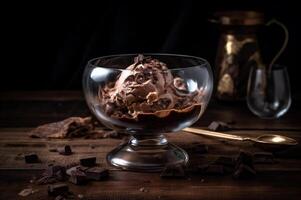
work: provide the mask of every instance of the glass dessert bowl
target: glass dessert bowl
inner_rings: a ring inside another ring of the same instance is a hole
[[[181,164],[185,165],[188,161],[188,155],[184,150],[168,142],[162,133],[176,132],[191,125],[199,119],[205,110],[210,99],[213,86],[213,80],[210,66],[207,61],[201,58],[183,55],[161,54],[129,54],[125,55],[116,55],[96,58],[89,61],[85,69],[83,77],[83,88],[86,100],[89,107],[92,112],[101,123],[108,127],[117,131],[130,133],[131,137],[128,142],[121,144],[107,155],[107,161],[114,166],[129,170],[142,171],[161,171],[166,165],[175,164]]]

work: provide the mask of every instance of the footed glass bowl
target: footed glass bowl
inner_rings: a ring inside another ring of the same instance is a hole
[[[117,131],[130,133],[131,137],[127,143],[123,143],[113,150],[107,156],[107,161],[111,164],[122,169],[138,171],[161,171],[166,165],[175,164],[181,164],[185,165],[188,161],[188,155],[184,150],[168,142],[162,133],[176,132],[191,125],[199,119],[205,110],[210,99],[213,86],[213,79],[211,69],[207,61],[201,58],[183,55],[161,54],[145,54],[143,55],[131,54],[125,55],[117,55],[101,57],[90,60],[85,69],[83,77],[83,88],[86,100],[90,109],[101,123],[108,127]]]

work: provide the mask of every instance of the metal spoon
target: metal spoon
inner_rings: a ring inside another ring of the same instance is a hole
[[[188,127],[189,128],[182,129],[185,131],[198,134],[201,135],[211,136],[219,138],[234,140],[243,141],[250,141],[254,143],[260,147],[267,150],[274,151],[284,150],[286,148],[297,145],[298,143],[297,141],[291,138],[285,136],[277,135],[270,135],[268,134],[262,135],[256,138],[253,138],[240,136],[229,134],[222,133],[211,131],[196,128],[192,128]]]

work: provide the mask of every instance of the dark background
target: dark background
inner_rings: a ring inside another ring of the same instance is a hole
[[[214,63],[219,35],[219,30],[217,26],[208,22],[208,18],[217,10],[256,10],[264,12],[267,20],[275,18],[284,23],[290,31],[290,38],[288,47],[277,63],[287,65],[290,76],[293,93],[295,95],[300,93],[299,75],[301,66],[297,63],[300,30],[298,17],[300,13],[297,4],[287,1],[278,2],[257,0],[249,1],[219,1],[215,0],[207,1],[123,1],[111,0],[92,4],[80,2],[79,3],[71,2],[67,4],[57,3],[17,3],[3,7],[2,20],[2,55],[0,79],[0,90],[60,90],[81,89],[81,78],[83,69],[88,60],[95,57],[111,54],[149,52],[159,52],[187,54],[206,58],[214,68]],[[278,27],[275,26],[259,30],[258,36],[264,60],[267,64],[280,47],[283,39],[283,33]]]

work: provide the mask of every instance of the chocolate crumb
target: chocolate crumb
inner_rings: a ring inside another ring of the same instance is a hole
[[[17,194],[20,196],[25,197],[30,195],[38,191],[39,190],[34,190],[31,188],[28,188],[24,189]]]
[[[142,187],[138,190],[141,192],[148,192],[148,190],[146,188]]]
[[[64,155],[71,155],[72,154],[72,150],[70,146],[69,145],[65,145],[65,146],[57,148],[57,152],[58,150],[59,154]]]

